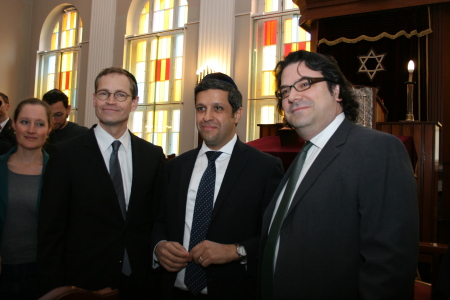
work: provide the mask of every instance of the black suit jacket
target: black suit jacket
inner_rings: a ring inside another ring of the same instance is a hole
[[[274,279],[276,299],[411,299],[418,256],[418,209],[415,180],[411,164],[405,148],[397,137],[377,131],[357,126],[345,119],[327,143],[313,163],[297,190],[282,226]],[[263,220],[262,251],[277,199],[291,172],[289,168],[267,210]]]
[[[10,118],[0,133],[0,140],[2,140],[13,146],[17,145],[17,143],[13,127],[12,126],[12,122],[11,118]]]
[[[87,132],[66,142],[55,145],[44,175],[39,218],[37,259],[40,288],[41,292],[46,292],[59,286],[71,285],[90,290],[97,290],[107,287],[118,288],[125,248],[127,249],[133,275],[139,282],[139,289],[148,288],[151,269],[151,259],[150,236],[152,228],[155,199],[159,195],[164,153],[161,148],[153,145],[131,134],[133,169],[132,186],[126,220],[123,219],[114,187],[98,145],[93,128]]]
[[[217,243],[228,244],[238,243],[244,246],[248,255],[248,261],[246,265],[237,262],[221,265],[212,265],[207,268],[208,286],[208,295],[213,299],[250,299],[255,297],[256,287],[257,260],[260,238],[262,215],[281,179],[283,173],[280,158],[275,158],[237,140],[234,148],[218,195],[213,210],[211,220],[206,239]],[[168,162],[165,167],[163,183],[163,201],[161,209],[161,215],[154,227],[152,237],[153,247],[161,240],[176,241],[183,245],[186,203],[189,184],[200,146]],[[163,296],[169,298],[176,278],[177,273],[171,273],[164,270],[163,279]]]

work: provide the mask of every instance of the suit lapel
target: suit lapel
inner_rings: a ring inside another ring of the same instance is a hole
[[[345,119],[342,123],[331,137],[322,150],[319,155],[315,160],[305,176],[302,181],[295,194],[286,216],[286,217],[291,213],[294,208],[300,201],[305,194],[314,182],[335,158],[340,152],[339,147],[345,143],[347,136],[349,131],[353,125],[349,120]]]
[[[93,128],[97,125],[95,125],[86,133],[83,145],[86,149],[86,159],[91,167],[91,171],[94,173],[94,177],[99,180],[99,187],[103,187],[102,189],[107,195],[108,199],[111,199],[112,205],[117,207],[117,213],[122,217],[122,213],[118,201],[114,186],[111,179],[102,154],[98,145]]]
[[[228,193],[230,192],[238,179],[241,172],[245,169],[245,165],[247,160],[246,150],[244,145],[238,138],[234,147],[233,151],[222,182],[218,195],[214,205],[211,217],[211,221],[212,221],[222,205],[226,201]]]

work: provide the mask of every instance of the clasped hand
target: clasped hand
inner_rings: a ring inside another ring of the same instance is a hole
[[[239,259],[239,256],[236,251],[236,245],[232,244],[221,244],[206,240],[196,245],[189,253],[179,242],[163,241],[158,244],[155,250],[156,255],[160,264],[169,272],[177,272],[186,267],[189,262],[193,261],[198,264],[207,267],[212,264],[225,264]]]

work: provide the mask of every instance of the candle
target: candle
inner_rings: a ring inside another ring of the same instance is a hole
[[[414,62],[413,60],[410,60],[408,64],[409,80],[407,80],[411,82],[413,78],[413,74],[414,70],[415,67]]]

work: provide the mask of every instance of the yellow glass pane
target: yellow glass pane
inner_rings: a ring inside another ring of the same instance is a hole
[[[76,28],[77,17],[77,13],[75,12],[71,12],[73,13],[70,13],[71,18],[71,22],[70,27],[72,29]]]
[[[174,84],[173,95],[173,101],[179,102],[180,100],[181,102],[181,80],[176,80]]]
[[[274,95],[274,79],[273,72],[271,71],[265,71],[267,72],[263,72],[262,85],[262,95],[266,96],[271,95],[271,96]]]
[[[150,10],[150,1],[147,1],[144,6],[142,11],[141,14],[148,14]]]
[[[278,11],[278,0],[266,0],[265,3],[265,12],[269,12]]]
[[[68,22],[69,17],[68,14],[65,14],[63,15],[62,30],[66,30],[69,29]]]
[[[285,19],[284,37],[284,43],[292,43],[292,19],[287,19],[286,21]]]
[[[59,31],[59,22],[57,22],[54,28],[53,33],[58,33]]]
[[[307,42],[306,45],[306,49],[304,50],[311,51],[311,42]]]
[[[144,34],[148,33],[148,32],[149,14],[141,14],[139,24],[139,34]]]
[[[137,48],[136,61],[138,62],[142,62],[146,60],[146,51],[147,41],[141,41],[137,43]]]
[[[166,30],[170,29],[170,25],[169,21],[170,17],[170,10],[165,10],[164,13],[164,25],[162,29],[165,30]]]
[[[58,42],[59,34],[57,33],[53,33],[52,35],[51,46],[51,50],[54,50],[58,48]]]
[[[150,62],[150,66],[149,75],[150,73],[149,81],[153,83],[154,81],[155,83],[156,77],[156,61],[154,60]],[[153,95],[152,93],[151,95]]]

